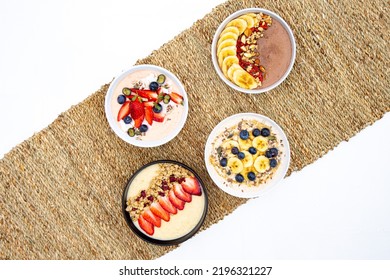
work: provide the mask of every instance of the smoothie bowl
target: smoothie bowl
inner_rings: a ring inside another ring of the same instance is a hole
[[[205,147],[205,159],[206,167],[210,176],[216,185],[224,191],[235,196],[245,198],[257,197],[267,192],[275,186],[277,182],[284,178],[289,166],[290,158],[290,150],[288,140],[282,129],[272,120],[264,116],[253,113],[243,113],[228,117],[219,123],[210,134]]]
[[[152,65],[141,65],[135,66],[116,77],[109,87],[105,100],[105,110],[107,119],[111,127],[118,136],[125,141],[136,146],[143,147],[153,147],[161,145],[173,139],[180,131],[184,126],[188,113],[188,98],[183,86],[174,74],[163,68]]]
[[[149,163],[141,168],[131,177],[124,190],[122,200],[122,208],[125,219],[127,223],[134,233],[146,241],[160,245],[172,245],[181,243],[188,239],[196,233],[201,226],[207,213],[208,202],[207,193],[199,176],[191,169],[185,165],[176,161],[164,160]]]
[[[224,82],[234,89],[247,93],[260,93],[268,91],[274,88],[284,81],[292,69],[295,60],[296,52],[296,46],[294,37],[290,28],[282,18],[273,12],[264,9],[256,8],[250,8],[235,12],[223,21],[215,33],[212,44],[212,60],[217,73]]]

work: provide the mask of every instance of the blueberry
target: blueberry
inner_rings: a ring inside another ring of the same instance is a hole
[[[144,124],[140,126],[139,131],[142,132],[146,132],[148,130],[148,126]]]
[[[253,155],[257,153],[257,149],[253,147],[250,147],[248,151],[249,151],[249,153]]]
[[[277,166],[277,160],[273,158],[269,160],[271,161],[269,163],[271,168],[273,168]]]
[[[237,155],[239,159],[244,159],[245,158],[245,154],[243,152],[239,152],[238,155]]]
[[[272,158],[272,154],[269,149],[265,152],[265,156],[268,158]]]
[[[267,128],[263,128],[261,131],[261,135],[265,137],[269,136],[270,134],[270,130]]]
[[[247,130],[241,130],[240,133],[240,138],[244,140],[248,139],[249,138],[249,134]]]
[[[130,116],[126,116],[123,120],[125,124],[129,124],[133,121],[132,120]]]
[[[238,154],[239,153],[239,149],[237,147],[233,147],[231,150],[232,154]]]
[[[149,85],[149,89],[153,91],[157,91],[157,90],[159,86],[160,85],[156,82],[151,82]]]
[[[119,95],[117,99],[117,101],[119,104],[123,104],[126,100],[126,97],[123,95]]]
[[[223,167],[227,166],[227,159],[226,158],[222,158],[220,161],[220,165]]]
[[[238,173],[235,177],[235,180],[240,183],[244,181],[244,179],[243,175],[239,174]]]
[[[160,113],[162,110],[162,105],[158,103],[157,104],[156,103],[154,107],[153,105],[153,112],[158,113]]]
[[[249,172],[247,175],[247,176],[250,181],[254,181],[256,178],[256,176],[254,172]]]
[[[259,136],[261,133],[261,131],[260,130],[256,128],[256,130],[255,128],[252,132],[252,135],[255,137]]]
[[[278,154],[278,149],[276,148],[273,148],[269,149],[271,153],[272,157],[276,157]]]

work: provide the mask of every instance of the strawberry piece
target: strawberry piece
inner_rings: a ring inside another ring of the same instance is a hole
[[[173,92],[171,93],[170,94],[171,100],[176,103],[179,104],[183,104],[183,97],[177,93]]]
[[[168,197],[164,196],[160,196],[158,199],[158,201],[163,209],[172,214],[176,214],[177,213],[177,209],[172,204]]]
[[[182,184],[176,183],[175,184],[173,188],[174,193],[176,197],[186,202],[191,202],[192,198],[191,194],[188,193],[184,191],[181,185]]]
[[[157,216],[154,215],[150,209],[146,209],[142,214],[142,217],[147,221],[157,227],[160,227],[161,225],[161,218]]]
[[[155,91],[149,90],[140,90],[136,89],[135,92],[140,96],[144,98],[146,98],[151,101],[156,101],[158,97],[158,95]]]
[[[153,224],[152,224],[143,218],[142,214],[140,217],[139,215],[138,223],[141,229],[147,233],[149,235],[153,235],[154,233],[154,228]]]
[[[121,107],[118,113],[117,120],[118,121],[122,120],[124,118],[129,115],[131,110],[131,106],[130,101],[126,101]]]
[[[142,104],[146,107],[153,107],[155,104],[155,102],[151,101],[147,101],[149,102],[145,102]]]
[[[196,195],[200,196],[202,194],[201,187],[198,181],[195,177],[187,177],[189,178],[185,178],[185,179],[181,184],[185,192],[190,193],[188,194]]]
[[[157,122],[163,122],[165,118],[165,114],[161,112],[159,113],[157,113],[153,112],[153,120]]]
[[[156,92],[158,93],[156,94],[161,94],[162,92],[162,87],[159,87]]]
[[[145,107],[145,118],[149,125],[152,125],[153,121],[153,108],[148,106],[149,107]]]
[[[170,216],[168,212],[162,208],[162,206],[157,202],[153,202],[150,207],[150,209],[154,215],[155,215],[168,222],[170,220]]]
[[[173,206],[177,208],[179,210],[183,210],[185,205],[185,202],[182,200],[176,197],[176,196],[173,190],[171,189],[168,194],[169,199]]]
[[[137,100],[136,100],[132,102],[131,103],[130,110],[131,110],[130,114],[134,121],[134,126],[138,129],[141,125],[144,119],[145,113],[143,104]]]

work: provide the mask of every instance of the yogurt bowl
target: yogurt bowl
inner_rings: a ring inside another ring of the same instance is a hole
[[[179,162],[167,160],[161,160],[152,162],[142,167],[131,177],[126,186],[122,198],[122,208],[125,220],[133,232],[141,238],[149,242],[160,245],[172,245],[181,243],[193,236],[200,228],[207,214],[208,200],[206,190],[200,177],[189,167]]]
[[[236,12],[227,17],[217,29],[212,42],[212,59],[216,72],[225,83],[234,89],[246,93],[260,93],[268,91],[276,87],[286,79],[292,68],[295,60],[296,52],[296,46],[294,37],[291,29],[285,21],[278,15],[268,10],[257,8],[248,8]]]
[[[224,191],[231,195],[244,198],[248,198],[257,197],[264,194],[274,188],[279,181],[284,178],[289,166],[290,160],[290,149],[288,140],[282,129],[272,120],[262,115],[251,113],[241,113],[229,117],[221,121],[213,130],[210,134],[206,143],[205,150],[205,162],[208,173],[216,185]]]
[[[188,98],[184,87],[174,74],[163,68],[152,65],[138,65],[127,70],[114,79],[109,88],[105,100],[105,108],[106,116],[111,128],[122,140],[139,147],[155,147],[166,143],[171,140],[180,132],[184,125],[188,114]]]

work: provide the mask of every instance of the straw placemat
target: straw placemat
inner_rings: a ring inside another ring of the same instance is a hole
[[[382,116],[385,112],[390,111],[388,42],[389,11],[386,1],[300,1],[229,1],[219,6],[191,27],[138,63],[148,63],[162,66],[175,73],[184,84],[190,99],[190,112],[186,125],[177,138],[162,147],[147,149],[136,148],[123,142],[110,129],[104,114],[104,98],[108,84],[85,100],[59,116],[50,126],[16,147],[0,161],[0,259],[150,259],[158,257],[175,248],[151,245],[137,238],[126,225],[121,212],[121,195],[128,177],[143,164],[159,159],[173,159],[192,166],[204,180],[209,193],[209,212],[203,227],[205,229],[222,218],[247,200],[234,198],[222,192],[213,184],[206,171],[203,160],[204,144],[213,127],[226,116],[241,112],[255,112],[271,117],[284,128],[291,144],[292,158],[289,174],[311,163],[333,148]],[[291,26],[295,34],[297,45],[297,58],[292,73],[282,85],[268,94],[248,95],[234,92],[218,78],[211,61],[210,47],[213,35],[220,22],[232,12],[247,7],[263,7],[279,13]]]

